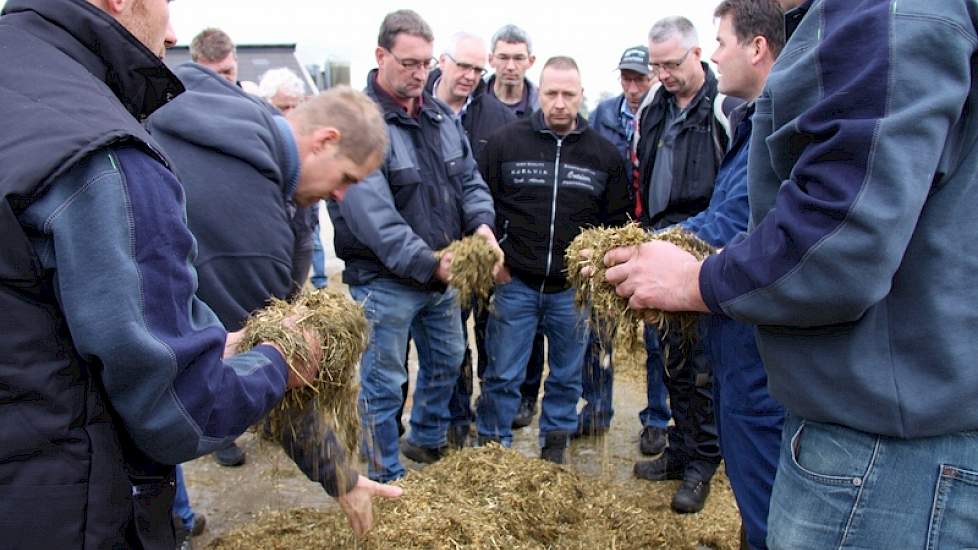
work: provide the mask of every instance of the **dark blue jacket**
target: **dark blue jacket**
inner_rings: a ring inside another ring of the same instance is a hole
[[[469,140],[473,153],[474,158],[478,159],[491,134],[503,126],[518,119],[514,113],[491,94],[487,93],[487,85],[485,81],[480,79],[476,87],[470,95],[470,100],[462,115],[462,125]],[[441,76],[441,69],[435,69],[429,76],[425,89],[434,96],[434,87]]]
[[[614,145],[625,163],[625,173],[629,191],[630,202],[634,205],[634,194],[633,187],[634,171],[632,167],[631,152],[632,144],[627,138],[625,131],[621,126],[620,115],[622,104],[626,100],[624,94],[619,95],[601,102],[590,115],[589,121],[591,126],[596,132]]]
[[[309,263],[298,267],[299,273],[293,271],[294,258],[312,236],[308,226],[297,232],[294,222],[296,217],[306,215],[306,209],[297,210],[292,200],[299,172],[298,152],[292,133],[282,117],[274,115],[263,103],[207,68],[188,62],[176,68],[175,72],[187,89],[181,96],[160,109],[149,118],[147,128],[173,160],[174,169],[186,191],[188,224],[197,241],[198,251],[195,263],[199,278],[198,295],[215,311],[228,331],[239,330],[252,312],[264,306],[270,297],[283,299],[308,277]]]
[[[228,331],[240,330],[252,312],[265,306],[270,298],[284,299],[303,283],[309,272],[309,259],[301,250],[311,238],[312,226],[304,223],[313,209],[296,207],[292,201],[300,170],[298,151],[290,125],[265,104],[207,68],[189,62],[174,69],[187,90],[150,116],[148,128],[170,157],[186,193],[188,224],[199,246],[195,264],[199,283],[197,294],[217,315]],[[349,469],[339,476],[336,469],[344,455],[332,434],[313,443],[293,444],[293,434],[286,432],[285,449],[309,478],[322,484],[330,495],[347,492],[357,480],[357,473]],[[339,478],[347,482],[345,488],[337,485]],[[311,425],[300,428],[313,433]]]
[[[907,439],[978,430],[978,371],[974,364],[978,351],[978,302],[973,275],[978,269],[978,203],[978,117],[971,107],[978,102],[973,63],[978,49],[978,15],[972,1],[890,0],[816,0],[777,60],[756,106],[749,164],[751,233],[704,262],[699,278],[702,297],[711,310],[758,326],[758,345],[767,368],[771,393],[793,415],[873,433]]]
[[[223,447],[282,398],[288,370],[279,353],[265,346],[222,362],[226,334],[214,314],[194,297],[193,240],[185,224],[181,189],[161,151],[138,123],[183,88],[162,63],[115,20],[88,2],[65,0],[9,0],[0,21],[0,116],[6,128],[0,135],[0,217],[4,243],[0,251],[0,481],[0,540],[5,548],[174,548],[170,509],[173,486],[171,466]]]
[[[489,191],[477,167],[463,129],[449,107],[426,92],[423,93],[420,114],[416,117],[411,116],[376,84],[376,69],[368,77],[367,93],[380,107],[387,123],[390,144],[383,165],[364,180],[350,187],[340,203],[329,201],[328,209],[334,228],[334,242],[337,255],[345,261],[343,281],[352,285],[364,284],[377,277],[389,278],[411,287],[443,291],[444,285],[433,277],[437,264],[434,252],[485,224],[494,228],[494,209]]]
[[[631,143],[627,140],[625,132],[620,123],[620,113],[622,104],[625,100],[624,93],[601,102],[590,115],[589,124],[596,132],[615,146],[619,153],[621,158],[630,165],[630,157]],[[627,175],[630,184],[632,178],[630,169]]]

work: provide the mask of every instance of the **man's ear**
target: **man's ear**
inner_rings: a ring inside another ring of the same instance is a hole
[[[113,17],[117,17],[125,11],[130,0],[89,0],[90,3],[103,10]]]
[[[756,65],[762,62],[766,54],[770,49],[769,45],[765,37],[758,35],[753,38],[751,42],[752,51],[751,60],[752,64]]]
[[[328,145],[337,146],[341,138],[341,131],[334,127],[322,127],[312,131],[313,151],[318,153]]]

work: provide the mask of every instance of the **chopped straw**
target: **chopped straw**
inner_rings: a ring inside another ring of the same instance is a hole
[[[739,518],[726,478],[719,472],[712,482],[713,496],[700,514],[676,515],[668,505],[678,483],[632,481],[626,486],[600,478],[593,478],[538,459],[530,459],[516,451],[493,446],[463,449],[395,483],[405,488],[400,500],[375,500],[374,528],[364,540],[356,541],[340,512],[302,509],[261,513],[255,522],[214,541],[210,547],[217,550],[361,548],[365,550],[388,549],[622,549],[694,549],[704,545],[721,550],[737,549]]]
[[[637,328],[643,321],[657,327],[660,333],[678,328],[687,343],[695,339],[698,314],[685,312],[664,312],[656,309],[638,310],[628,309],[628,300],[616,294],[615,286],[607,282],[605,275],[607,269],[603,261],[605,254],[614,248],[634,246],[654,240],[662,240],[676,245],[701,260],[714,253],[715,249],[688,231],[676,225],[657,233],[648,233],[635,222],[621,227],[606,228],[601,227],[584,230],[569,245],[565,254],[569,282],[576,290],[575,301],[579,307],[590,305],[592,318],[597,322],[616,327],[614,345],[635,351],[640,345]],[[584,267],[592,267],[593,273],[589,278],[581,274]],[[588,259],[581,256],[582,250],[592,250]]]
[[[265,308],[252,315],[245,327],[245,337],[240,349],[246,350],[265,342],[273,342],[283,350],[290,368],[298,375],[294,364],[308,360],[308,350],[301,329],[311,329],[318,335],[322,351],[317,378],[306,382],[304,387],[288,392],[280,404],[270,412],[266,420],[272,433],[279,434],[286,429],[297,430],[296,422],[311,407],[322,421],[322,428],[331,428],[350,456],[356,456],[359,432],[357,401],[359,389],[357,365],[368,341],[369,328],[362,307],[339,290],[326,288],[302,291],[291,303],[275,299]],[[294,316],[298,318],[294,326],[286,326],[285,319]]]
[[[485,238],[479,235],[472,235],[456,241],[435,253],[439,260],[444,254],[449,253],[453,254],[450,285],[458,290],[457,301],[464,308],[473,307],[478,310],[486,306],[494,285],[492,269],[499,258],[497,250],[493,248]],[[473,306],[473,299],[477,300]]]

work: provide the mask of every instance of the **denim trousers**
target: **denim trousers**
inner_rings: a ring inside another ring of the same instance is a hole
[[[539,425],[541,443],[550,432],[565,432],[571,435],[577,428],[577,404],[581,395],[582,364],[587,340],[587,313],[575,307],[573,288],[550,294],[528,286],[515,276],[511,282],[496,287],[487,332],[488,361],[481,396],[478,402],[477,427],[480,436],[499,439],[507,447],[512,441],[512,422],[521,401],[519,388],[525,377],[527,363],[538,326],[542,327],[549,344],[549,374],[544,383],[544,395]]]
[[[665,368],[661,348],[659,334],[655,327],[646,324],[644,330],[644,336],[647,355],[646,361],[647,383],[647,406],[638,414],[643,427],[653,427],[665,429],[668,425],[672,415],[668,400],[668,391],[664,382]]]
[[[713,386],[717,431],[725,469],[739,509],[746,538],[752,550],[765,550],[771,493],[778,465],[785,412],[783,407],[768,393],[766,373],[756,345],[755,330],[753,326],[724,317],[712,315],[704,318],[706,329],[704,339],[713,372]]]
[[[377,278],[364,285],[350,286],[352,298],[364,305],[367,319],[371,327],[370,341],[363,355],[360,366],[361,386],[359,402],[369,477],[375,481],[387,482],[404,476],[405,470],[399,459],[399,435],[396,415],[404,399],[400,388],[407,379],[405,352],[409,333],[417,349],[419,366],[410,421],[409,442],[420,447],[435,448],[444,446],[450,418],[448,405],[464,353],[463,333],[455,289],[439,292],[415,289],[386,278]]]
[[[978,548],[978,430],[924,438],[901,439],[862,432],[838,425],[815,422],[789,414],[785,421],[779,465],[773,490],[768,526],[768,547],[775,550],[870,549],[902,549],[941,550]]]
[[[186,488],[186,484],[182,470],[182,465],[175,465],[175,495],[173,503],[173,513],[181,519],[185,527],[192,528],[194,521],[195,515],[191,506]]]

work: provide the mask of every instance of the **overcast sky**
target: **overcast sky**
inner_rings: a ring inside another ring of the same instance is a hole
[[[615,68],[622,52],[629,46],[646,43],[647,31],[657,19],[671,15],[683,15],[691,19],[698,29],[706,59],[712,53],[715,43],[715,30],[712,13],[719,0],[685,0],[679,1],[645,0],[615,3],[607,2],[540,2],[504,0],[452,2],[425,0],[398,2],[378,0],[329,1],[325,0],[282,0],[274,2],[259,0],[176,0],[171,5],[171,16],[180,44],[186,44],[198,32],[208,26],[217,26],[228,32],[237,43],[296,42],[299,58],[304,64],[321,63],[328,57],[350,62],[352,85],[358,88],[364,85],[367,72],[375,66],[374,53],[379,25],[386,13],[403,7],[415,10],[430,24],[434,32],[436,58],[449,36],[461,29],[482,36],[488,41],[495,30],[507,23],[517,24],[529,32],[538,61],[529,74],[534,82],[546,58],[555,55],[570,55],[577,60],[581,68],[586,94],[593,101],[604,91],[621,93]]]
[[[298,56],[304,64],[322,64],[327,57],[350,62],[352,85],[357,88],[364,86],[366,73],[375,66],[373,54],[380,22],[386,13],[403,7],[415,10],[430,24],[435,34],[436,58],[450,34],[463,30],[482,36],[488,41],[494,31],[506,23],[514,23],[526,29],[531,37],[538,61],[529,74],[535,82],[545,59],[554,55],[570,55],[576,59],[581,69],[586,94],[592,102],[603,91],[620,93],[615,67],[623,50],[635,44],[645,44],[648,30],[657,19],[671,15],[685,15],[697,26],[705,59],[714,51],[715,29],[711,13],[719,0],[633,0],[628,2],[495,0],[445,2],[432,0],[397,2],[382,0],[176,0],[171,3],[171,17],[180,44],[187,44],[196,33],[208,26],[217,26],[228,32],[237,43],[296,43]]]

